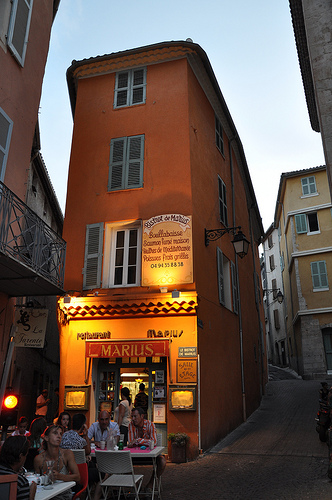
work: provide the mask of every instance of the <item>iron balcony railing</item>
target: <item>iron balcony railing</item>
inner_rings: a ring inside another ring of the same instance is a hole
[[[9,189],[0,181],[0,252],[29,267],[36,274],[42,276],[59,288],[63,289],[66,242],[32,210]]]

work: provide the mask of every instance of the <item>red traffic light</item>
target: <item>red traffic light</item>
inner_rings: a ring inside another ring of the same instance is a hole
[[[15,395],[11,394],[6,396],[3,403],[4,407],[8,409],[15,409],[18,403],[18,399]]]

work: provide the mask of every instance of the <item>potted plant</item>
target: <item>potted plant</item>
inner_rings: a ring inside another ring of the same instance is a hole
[[[189,436],[185,433],[181,432],[175,433],[168,433],[168,440],[171,445],[171,461],[174,463],[182,463],[186,462],[186,446],[189,440]]]

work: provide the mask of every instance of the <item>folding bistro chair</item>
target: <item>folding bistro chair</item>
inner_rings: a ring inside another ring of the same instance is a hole
[[[135,499],[139,500],[139,493],[143,479],[143,475],[135,475],[134,472],[130,450],[116,451],[100,451],[96,450],[95,453],[104,499],[105,500],[107,499],[108,488],[119,488],[118,496],[118,500],[120,499],[121,491],[123,489],[132,489],[135,493]],[[112,474],[102,482],[101,473]]]
[[[83,449],[72,449],[71,451],[73,452],[76,464],[80,466],[82,464],[86,464],[87,474],[87,479],[88,477],[88,467],[86,463],[86,459],[85,450]],[[88,499],[91,500],[91,495],[90,488],[88,482],[88,478],[87,480],[87,487],[86,485],[87,495]],[[85,474],[85,471],[83,471],[83,468],[81,473],[81,468],[79,466],[81,476],[81,483],[79,484],[83,484],[82,479],[82,473]],[[83,490],[82,490],[78,493],[82,493]],[[73,498],[76,498],[76,494],[75,497]]]
[[[81,463],[77,464],[79,470],[80,476],[80,480],[79,484],[81,485],[81,489],[73,496],[72,500],[76,500],[81,499],[82,493],[87,489],[88,485],[88,467],[86,461],[85,463]]]

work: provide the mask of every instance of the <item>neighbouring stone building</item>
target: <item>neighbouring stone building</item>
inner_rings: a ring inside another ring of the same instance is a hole
[[[282,277],[285,299],[284,303],[288,345],[289,363],[292,368],[305,378],[322,378],[332,374],[332,291],[331,287],[332,265],[332,231],[331,202],[326,167],[321,166],[313,168],[285,173],[281,175],[276,207],[274,224],[280,234],[280,254],[282,258]]]

